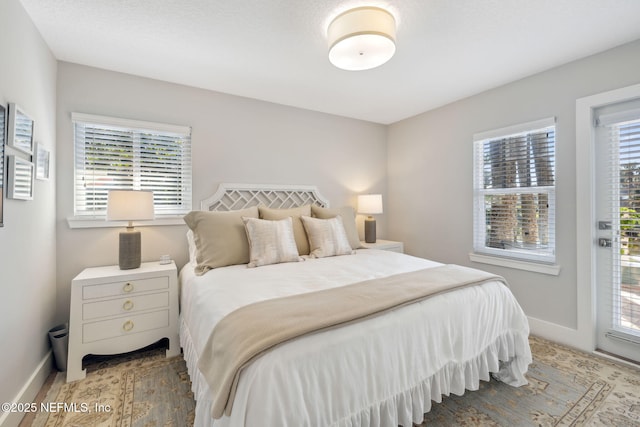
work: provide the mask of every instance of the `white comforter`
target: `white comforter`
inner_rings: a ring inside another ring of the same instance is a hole
[[[285,344],[261,356],[242,373],[231,416],[212,421],[209,413],[211,397],[209,388],[197,369],[197,359],[214,325],[225,315],[237,308],[260,300],[329,288],[379,277],[441,265],[431,261],[386,251],[358,250],[356,255],[307,260],[303,262],[272,265],[251,269],[243,265],[213,270],[198,278],[188,265],[181,271],[181,339],[197,402],[195,426],[395,426],[421,422],[424,413],[430,409],[431,400],[440,401],[442,394],[462,394],[465,389],[477,389],[479,379],[488,380],[488,372],[498,372],[502,380],[513,385],[525,384],[524,374],[531,359],[527,338],[529,332],[526,317],[510,292],[504,285],[494,282],[441,295],[366,321],[307,336]],[[499,368],[498,359],[511,362]]]

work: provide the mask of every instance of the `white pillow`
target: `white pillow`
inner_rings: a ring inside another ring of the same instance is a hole
[[[309,240],[310,252],[310,256],[314,258],[319,258],[331,256],[352,254],[355,253],[352,249],[350,244],[340,215],[329,219],[321,219],[304,216],[301,217],[304,226]]]
[[[288,217],[280,220],[267,220],[243,217],[243,220],[249,244],[250,259],[248,267],[256,267],[265,265],[278,263],[303,261],[298,252],[295,239],[292,218]]]
[[[197,249],[193,232],[190,228],[186,234],[187,239],[188,243],[189,257],[189,263],[196,267],[197,263]]]

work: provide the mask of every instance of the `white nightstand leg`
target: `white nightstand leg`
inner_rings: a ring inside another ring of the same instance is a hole
[[[67,372],[66,381],[67,383],[78,380],[84,379],[86,376],[86,368],[84,371],[82,368],[82,357],[73,357],[69,354],[67,365]]]
[[[168,337],[169,339],[169,348],[166,352],[166,356],[167,358],[176,356],[180,354],[180,348],[178,335],[176,333],[176,335]]]

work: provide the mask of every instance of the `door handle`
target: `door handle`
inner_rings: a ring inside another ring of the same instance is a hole
[[[598,229],[601,230],[611,230],[612,228],[612,226],[611,221],[598,221]]]

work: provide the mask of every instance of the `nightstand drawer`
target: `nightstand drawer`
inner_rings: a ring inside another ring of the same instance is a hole
[[[168,289],[169,285],[168,277],[164,276],[165,277],[158,277],[117,282],[94,285],[89,285],[82,288],[83,300],[100,298],[104,297],[124,295],[142,292],[157,290]]]
[[[87,323],[83,325],[83,343],[86,343],[100,340],[128,335],[169,326],[169,310],[162,310],[154,312],[124,317],[97,322]]]
[[[169,292],[162,292],[153,294],[133,296],[126,298],[121,298],[103,301],[88,303],[83,303],[83,320],[87,320],[117,315],[120,315],[158,308],[169,307]]]

